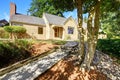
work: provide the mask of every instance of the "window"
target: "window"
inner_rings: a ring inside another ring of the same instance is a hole
[[[43,34],[43,28],[38,27],[38,34]]]
[[[74,27],[68,27],[68,34],[73,34],[74,32]]]

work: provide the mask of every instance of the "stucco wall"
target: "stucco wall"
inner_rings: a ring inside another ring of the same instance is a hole
[[[46,39],[50,39],[50,25],[47,19],[46,18],[44,13],[42,18],[44,19],[46,26],[46,31],[45,29],[46,35]]]
[[[19,26],[21,26],[25,27],[27,32],[32,38],[41,39],[46,39],[46,28],[47,27],[43,26],[38,25],[40,26],[37,25],[27,24],[15,22],[13,22],[9,24]],[[38,27],[42,27],[43,29],[43,34],[38,34]]]
[[[27,33],[33,37],[33,38],[40,39],[46,39],[46,27],[45,26],[41,26],[31,25],[24,24],[23,26],[27,29]],[[43,34],[38,34],[38,27],[42,27],[43,29]]]
[[[54,30],[51,24],[50,26],[49,24],[50,28],[50,39],[54,39]]]
[[[64,26],[64,30],[65,28],[64,33],[64,39],[67,40],[67,39],[72,40],[77,40],[78,39],[78,35],[77,26],[74,20],[73,19],[69,19],[65,22]],[[74,27],[74,31],[73,34],[68,34],[68,29],[69,25],[70,27]]]

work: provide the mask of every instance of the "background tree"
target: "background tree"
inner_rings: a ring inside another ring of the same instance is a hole
[[[26,33],[26,29],[24,27],[18,26],[6,26],[4,27],[5,31],[8,31],[6,32],[10,33],[10,38],[14,40],[15,39],[17,39],[17,34],[22,34]]]
[[[101,29],[102,29],[105,34],[106,32],[107,38],[111,39],[109,38],[120,38],[120,25],[119,27],[120,23],[120,20],[119,20],[117,19],[119,16],[119,19],[120,19],[120,14],[117,16],[116,13],[109,13],[111,12],[107,13],[105,17],[102,19],[101,24]]]
[[[42,17],[43,12],[44,12],[56,15],[61,16],[63,16],[63,10],[61,9],[57,9],[53,6],[53,2],[50,0],[32,0],[31,6],[29,10],[28,8],[28,13],[30,13],[30,15],[37,16],[38,17]]]
[[[102,15],[101,18],[101,27],[104,33],[105,32],[106,33],[108,38],[112,38],[119,37],[120,39],[119,35],[120,37],[120,26],[119,28],[120,22],[120,1],[118,0],[110,1],[112,0],[106,0],[102,3],[102,7],[103,7],[105,8],[101,8]]]

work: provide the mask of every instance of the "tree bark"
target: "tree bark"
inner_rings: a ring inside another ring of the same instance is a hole
[[[76,5],[77,9],[78,23],[78,31],[79,45],[79,51],[80,57],[79,55],[80,60],[80,64],[82,60],[83,62],[84,54],[84,30],[82,26],[83,21],[83,17],[82,13],[83,15],[82,8],[82,2],[83,4],[82,0],[75,0]]]
[[[87,35],[87,39],[86,50],[87,48],[85,58],[83,64],[82,64],[86,69],[90,69],[90,65],[94,57],[95,49],[96,51],[96,46],[98,38],[99,24],[100,9],[100,0],[98,0],[98,2],[94,8],[92,8],[94,9],[89,12],[89,16],[87,26],[88,24],[87,28],[88,32]],[[94,23],[93,22],[94,19]],[[94,24],[94,26],[92,25]]]

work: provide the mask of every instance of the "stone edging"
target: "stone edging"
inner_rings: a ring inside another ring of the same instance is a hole
[[[42,57],[46,56],[46,55],[55,51],[57,50],[55,49],[53,49],[46,52],[43,52],[42,54],[35,56],[31,57],[21,61],[14,64],[2,69],[0,69],[0,76],[1,76],[9,72],[22,66],[34,61]]]

